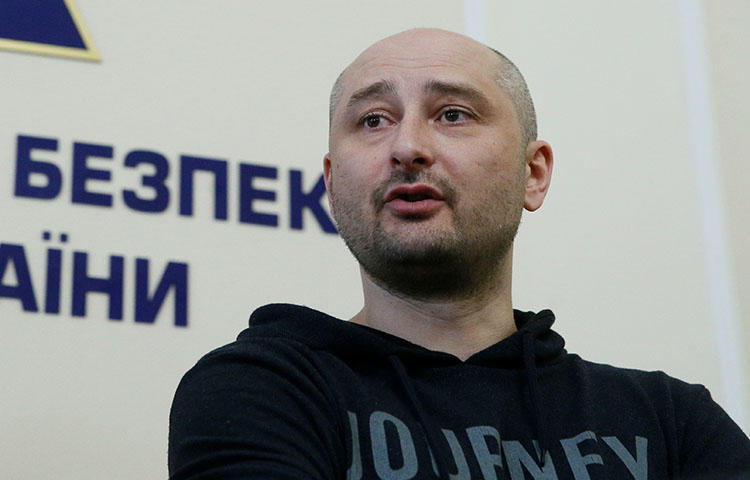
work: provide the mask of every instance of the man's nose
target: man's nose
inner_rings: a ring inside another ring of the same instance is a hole
[[[431,132],[427,121],[414,118],[403,118],[398,127],[398,132],[393,141],[391,156],[391,163],[393,167],[399,167],[408,169],[430,167],[434,162]]]

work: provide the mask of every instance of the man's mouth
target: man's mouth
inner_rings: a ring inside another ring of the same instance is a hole
[[[384,202],[387,203],[395,199],[400,199],[407,202],[416,202],[430,199],[443,201],[443,197],[439,191],[433,187],[425,184],[412,184],[408,185],[403,185],[393,188],[386,193]]]
[[[424,216],[432,214],[444,204],[444,199],[442,194],[436,189],[426,184],[411,184],[395,187],[388,191],[385,196],[384,201],[387,207],[399,215],[412,216]]]

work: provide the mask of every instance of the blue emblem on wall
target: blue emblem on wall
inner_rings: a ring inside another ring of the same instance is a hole
[[[16,51],[96,61],[101,60],[83,24],[81,17],[72,0],[0,0],[0,48]]]

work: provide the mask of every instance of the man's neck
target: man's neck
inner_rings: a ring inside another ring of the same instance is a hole
[[[447,352],[463,360],[512,334],[516,329],[513,314],[510,289],[511,279],[510,265],[506,265],[498,276],[500,281],[494,282],[480,294],[458,300],[421,300],[399,296],[377,284],[363,271],[362,276],[365,305],[350,321],[380,330],[432,350]]]

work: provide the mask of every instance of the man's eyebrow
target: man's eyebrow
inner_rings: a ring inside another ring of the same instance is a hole
[[[480,109],[487,108],[491,105],[490,99],[482,92],[478,89],[468,84],[447,82],[436,80],[431,80],[426,83],[424,88],[425,92],[459,97],[464,98],[477,104]]]
[[[386,94],[396,94],[396,89],[392,82],[385,80],[381,80],[360,89],[354,92],[347,103],[347,108],[348,108],[369,98]]]

